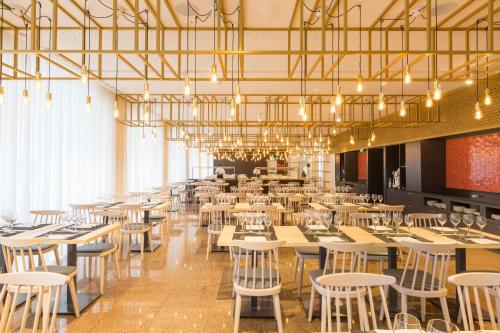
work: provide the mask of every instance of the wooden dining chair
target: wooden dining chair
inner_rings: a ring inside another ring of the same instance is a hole
[[[368,213],[351,213],[349,216],[351,225],[357,227],[368,227],[373,226],[373,219],[375,215],[377,219],[379,214]],[[380,273],[382,273],[384,267],[384,263],[388,258],[388,253],[386,248],[376,248],[374,247],[368,251],[368,261],[378,261],[380,266]],[[379,225],[382,223],[380,221]]]
[[[96,210],[97,206],[96,204],[71,204],[70,207],[72,209],[72,213],[76,216],[78,216],[84,218],[86,223],[90,223],[91,219],[89,214],[95,210]]]
[[[284,245],[285,241],[258,241],[232,240],[232,247],[236,249],[238,255],[234,257],[233,282],[234,291],[236,295],[234,319],[234,332],[237,333],[239,329],[240,314],[241,310],[242,296],[255,297],[261,297],[272,296],[273,300],[274,310],[275,317],[277,321],[279,333],[283,333],[280,304],[281,280],[279,269],[279,247]]]
[[[33,217],[33,224],[37,225],[40,224],[61,224],[61,217],[64,212],[57,210],[34,210],[29,212]],[[40,246],[42,255],[52,252],[54,255],[55,260],[57,265],[60,265],[61,263],[57,244],[43,244]]]
[[[126,217],[126,218],[122,224],[121,234],[127,236],[128,234],[128,247],[130,252],[131,248],[133,244],[133,236],[135,236],[135,241],[140,245],[141,260],[145,259],[144,258],[144,245],[145,235],[147,232],[149,237],[152,241],[152,225],[149,223],[145,223],[142,219],[142,212],[141,207],[143,205],[139,204],[128,203],[120,205],[120,209]],[[150,247],[151,252],[153,252],[153,246]],[[122,241],[122,247],[123,243],[123,237],[121,237]]]
[[[20,272],[18,273],[12,273],[0,274],[0,282],[3,286],[0,295],[1,312],[0,317],[0,332],[13,332],[10,330],[18,328],[18,332],[25,332],[27,323],[33,308],[35,309],[32,331],[38,333],[40,324],[42,333],[56,332],[56,322],[60,296],[61,287],[65,285],[67,281],[67,277],[61,274],[45,272]],[[20,319],[15,317],[15,313],[19,308],[17,304],[20,298],[25,295],[26,302],[19,306],[22,308],[22,315]],[[18,322],[19,326],[13,326]]]
[[[485,330],[484,319],[487,316],[483,314],[483,308],[485,304],[490,325],[488,328],[494,330],[500,330],[500,273],[490,272],[468,272],[453,275],[448,278],[449,282],[457,287],[457,295],[460,305],[460,316],[463,322],[464,330],[469,331],[475,331],[474,318],[474,313],[477,317],[479,330]],[[494,309],[496,306],[496,312]]]
[[[413,218],[414,222],[414,227],[438,227],[439,225],[437,221],[440,214],[428,213],[412,213],[408,214],[408,218]]]
[[[409,249],[404,269],[384,269],[383,274],[396,277],[396,282],[391,285],[401,296],[401,313],[407,313],[407,300],[408,296],[421,298],[421,319],[425,322],[426,308],[426,300],[430,298],[439,298],[444,319],[450,321],[446,298],[448,292],[445,284],[448,271],[448,266],[452,252],[455,248],[455,244],[448,244],[426,243],[418,241],[404,241],[400,244]],[[384,314],[381,312],[381,320]]]
[[[80,316],[76,287],[76,266],[51,265],[47,265],[41,250],[41,245],[48,242],[50,239],[41,237],[31,239],[25,238],[21,239],[11,238],[0,238],[0,243],[6,266],[7,273],[45,272],[56,273],[61,274],[65,276],[65,283],[68,284],[76,317]],[[40,259],[36,264],[35,259],[35,252],[37,252]]]
[[[88,258],[88,275],[90,279],[92,276],[92,270],[94,258],[96,262],[99,261],[100,287],[100,294],[104,295],[104,288],[107,272],[107,262],[108,258],[113,257],[116,272],[118,279],[121,279],[120,267],[119,265],[118,256],[120,252],[121,239],[117,235],[109,234],[103,239],[99,239],[91,243],[77,246],[77,256],[79,257]],[[124,215],[122,211],[109,210],[107,211],[95,211],[91,213],[91,219],[93,224],[107,224],[122,223]]]
[[[395,278],[390,276],[379,274],[351,272],[345,273],[336,273],[320,276],[316,281],[319,287],[326,290],[322,303],[321,328],[322,332],[332,332],[332,307],[331,302],[334,298],[335,308],[335,319],[337,331],[341,331],[341,321],[340,317],[341,303],[345,299],[348,321],[348,330],[351,331],[352,325],[352,315],[351,302],[356,301],[357,305],[359,322],[361,331],[376,331],[378,326],[375,309],[373,293],[372,289],[376,289],[380,293],[382,302],[381,309],[386,317],[386,322],[385,326],[392,332],[392,324],[389,315],[388,307],[385,298],[387,292],[383,289],[395,283]],[[368,297],[368,304],[365,302]]]
[[[209,207],[209,223],[207,227],[208,238],[207,242],[206,257],[207,262],[209,257],[213,243],[216,242],[216,238],[222,233],[223,226],[231,224],[231,214],[232,206],[230,205],[218,204],[220,205],[214,205]]]
[[[351,222],[350,218],[350,214],[359,212],[358,208],[360,207],[356,205],[332,205],[331,207],[335,214],[340,214],[342,218],[343,224],[349,226]]]
[[[319,246],[325,248],[327,252],[324,268],[311,271],[309,275],[311,283],[311,291],[308,318],[309,321],[312,321],[313,310],[315,298],[315,293],[318,293],[322,298],[326,296],[327,289],[317,283],[319,277],[329,274],[351,272],[351,273],[355,272],[362,273],[367,271],[367,251],[373,245],[370,243],[346,243],[324,242],[320,242]],[[344,293],[341,297],[349,296],[351,298],[357,296]]]

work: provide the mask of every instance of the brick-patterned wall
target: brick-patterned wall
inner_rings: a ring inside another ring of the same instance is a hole
[[[440,103],[440,112],[441,118],[439,123],[428,124],[412,128],[380,128],[376,129],[376,139],[372,146],[383,146],[391,144],[402,143],[418,140],[451,135],[465,133],[494,128],[500,128],[500,76],[490,79],[490,90],[493,100],[493,105],[489,107],[483,107],[483,112],[484,116],[482,120],[478,121],[474,119],[474,105],[476,101],[475,90],[475,86],[460,88],[450,92],[445,91],[442,99]],[[335,143],[335,151],[338,152],[357,150],[366,146],[366,140],[359,141],[352,145],[347,140]],[[480,81],[480,95],[481,101],[485,86],[485,81]],[[425,110],[425,105],[421,107]]]
[[[361,180],[367,180],[368,178],[368,174],[367,170],[368,164],[368,151],[358,152],[358,179]]]

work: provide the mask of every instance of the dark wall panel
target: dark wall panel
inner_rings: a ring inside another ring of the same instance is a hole
[[[412,191],[421,192],[421,146],[420,142],[412,142],[406,143],[405,152],[406,178],[406,188],[408,191]]]
[[[224,159],[220,160],[214,160],[214,166],[216,167],[220,164],[225,167],[235,167],[236,174],[245,174],[250,177],[253,176],[253,169],[256,167],[267,167],[267,162],[264,158],[258,161],[247,161],[235,160],[234,162]],[[265,175],[265,172],[261,173]]]

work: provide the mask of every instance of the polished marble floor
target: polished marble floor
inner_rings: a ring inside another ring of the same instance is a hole
[[[206,230],[198,228],[198,222],[196,210],[174,214],[169,226],[164,229],[162,246],[152,254],[146,252],[144,261],[140,260],[139,254],[133,254],[130,259],[120,261],[122,272],[122,280],[117,280],[111,265],[104,296],[99,299],[77,319],[70,316],[60,316],[58,320],[58,332],[107,332],[131,333],[136,332],[232,332],[233,320],[232,316],[233,302],[231,295],[230,261],[227,253],[212,253],[209,260],[205,262]],[[300,301],[297,297],[296,285],[292,282],[293,252],[285,249],[280,256],[282,263],[283,289],[281,295],[281,305],[285,332],[318,332],[321,324],[319,319],[308,322]],[[492,269],[491,265],[500,259],[498,254],[485,251],[469,251],[468,269]],[[240,332],[277,332],[276,322],[273,318],[265,319],[250,319],[242,318],[240,325]],[[79,262],[79,289],[97,290],[97,282],[83,277],[84,261]],[[428,318],[441,317],[440,310],[428,305]],[[305,270],[317,268],[316,262],[309,261]],[[306,278],[305,294],[309,292],[309,283]],[[369,269],[376,273],[379,265],[375,265]],[[453,264],[450,270],[454,270]]]

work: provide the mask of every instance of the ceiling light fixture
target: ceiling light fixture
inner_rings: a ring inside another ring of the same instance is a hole
[[[360,51],[358,63],[359,71],[357,85],[356,89],[360,94],[363,90],[362,75],[362,57],[361,53],[362,45],[362,6],[358,4],[359,12],[359,51]]]
[[[465,83],[466,85],[471,86],[474,82],[471,75],[469,73],[466,78]]]
[[[187,68],[186,73],[184,91],[184,96],[189,97],[191,92],[189,74],[189,30],[190,10],[190,5],[189,0],[187,0],[186,3],[187,10],[186,23],[187,27],[186,36],[187,34],[186,41],[186,47],[187,51],[186,56],[186,64]]]
[[[435,47],[436,55],[435,53],[434,80],[433,99],[437,101],[439,101],[442,97],[442,91],[440,83],[438,79],[438,59],[437,50],[438,52],[437,43],[438,32],[437,5],[437,0],[435,0],[435,12],[435,30],[434,28],[435,33],[435,37],[434,39],[435,43]]]
[[[24,69],[25,73],[24,78],[24,88],[22,93],[22,97],[23,105],[27,105],[29,101],[29,93],[27,87],[27,72],[28,74],[27,65],[27,54],[25,54],[24,59]],[[28,24],[29,23],[25,22],[25,49],[28,49]]]
[[[340,58],[338,55],[337,66],[337,87],[335,99],[335,105],[338,106],[342,105],[343,101],[340,84]],[[340,10],[338,5],[337,8],[337,28],[338,26],[337,33],[337,50],[340,51],[340,28],[339,30],[340,24]]]
[[[382,54],[382,35],[383,19],[380,20],[379,41],[379,47],[380,51],[379,60],[380,65],[379,82],[379,87],[378,106],[378,110],[381,111],[385,109],[385,105],[382,80],[383,78]]]
[[[476,99],[474,117],[476,120],[480,120],[483,118],[483,114],[479,100],[479,64],[478,66],[479,58],[479,43],[478,39],[479,31],[479,20],[477,20],[476,23]]]
[[[213,7],[212,12],[213,10],[213,48],[214,52],[213,57],[212,71],[211,76],[211,82],[215,83],[216,81],[217,83],[217,76],[216,57],[215,53],[216,49],[216,18],[217,4],[217,0],[214,0]]]
[[[484,93],[483,104],[486,106],[491,106],[493,103],[492,96],[491,98],[489,87],[489,54],[486,58],[486,87]],[[486,35],[488,33],[487,30],[485,31]],[[488,40],[488,38],[485,39]]]
[[[405,117],[407,112],[405,103],[404,98],[404,83],[406,83],[407,77],[405,72],[405,75],[401,77],[401,97],[400,108],[399,113],[400,117]],[[401,50],[403,53],[404,47],[404,30],[402,25],[401,27]],[[401,58],[401,65],[402,71],[404,67],[403,62],[403,58]],[[408,63],[407,64],[406,65],[407,72],[409,75]],[[410,78],[410,83],[411,81],[411,76]],[[407,59],[407,63],[408,62],[408,57]]]

